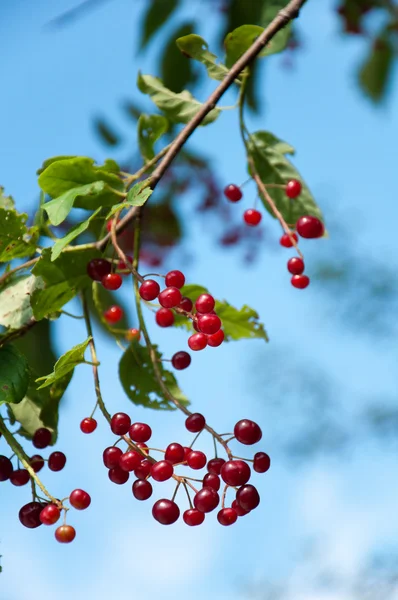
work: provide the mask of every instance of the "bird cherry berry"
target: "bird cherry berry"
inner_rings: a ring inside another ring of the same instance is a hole
[[[127,434],[129,430],[131,423],[131,419],[126,413],[120,412],[116,413],[112,416],[110,426],[113,433],[120,436]]]
[[[180,511],[178,505],[173,501],[166,499],[159,499],[153,506],[152,510],[152,514],[155,520],[164,525],[168,525],[172,524],[177,521],[180,515]]]
[[[235,184],[231,184],[227,186],[226,186],[224,190],[224,194],[227,199],[232,202],[237,202],[241,199],[243,195],[240,188],[236,185]]]
[[[183,273],[178,270],[174,270],[167,273],[165,279],[165,283],[167,287],[174,287],[179,289],[183,287],[185,283],[185,277]]]
[[[217,315],[213,314],[202,314],[204,315],[199,315],[198,320],[198,324],[200,331],[205,334],[210,335],[217,333],[221,327],[221,319]]]
[[[309,286],[310,281],[309,277],[305,275],[301,274],[302,275],[293,275],[291,279],[291,282],[292,286],[298,289],[304,289]]]
[[[221,483],[218,475],[212,473],[208,473],[204,476],[203,481],[203,487],[210,487],[214,489],[215,491],[219,491]]]
[[[286,248],[291,248],[293,245],[291,238],[292,237],[297,244],[298,242],[298,237],[296,233],[292,232],[291,237],[287,234],[286,233],[281,236],[280,241],[280,245]]]
[[[299,257],[293,257],[288,260],[287,267],[289,272],[294,275],[300,275],[304,272],[305,264],[304,266],[304,261]]]
[[[36,528],[42,525],[40,518],[40,514],[44,507],[44,503],[34,502],[30,502],[23,506],[22,506],[19,512],[19,519],[22,525],[26,527],[31,529]]]
[[[219,475],[221,471],[221,469],[223,465],[226,461],[224,459],[220,458],[214,458],[209,461],[207,465],[207,469],[210,474],[214,474]]]
[[[108,472],[108,476],[111,481],[116,484],[121,485],[125,484],[128,481],[130,474],[129,472],[122,469],[118,466],[113,467],[115,468],[111,468]]]
[[[109,469],[116,468],[119,464],[119,460],[123,453],[121,449],[117,446],[113,446],[105,449],[103,453],[103,461],[105,466]]]
[[[205,518],[205,514],[202,512],[196,509],[187,509],[183,514],[183,519],[186,525],[191,526],[197,526],[203,523]]]
[[[121,307],[117,305],[113,305],[104,312],[103,315],[105,319],[108,323],[113,324],[118,322],[123,318],[124,314],[124,313]]]
[[[44,466],[44,459],[39,455],[33,455],[30,460],[30,464],[36,474],[37,473],[41,471],[41,470]],[[1,477],[0,480],[1,482]]]
[[[45,507],[44,507],[40,513],[39,518],[41,523],[48,526],[55,524],[59,520],[60,516],[60,511],[58,507],[54,504],[49,504]]]
[[[262,437],[262,432],[258,424],[251,420],[247,419],[242,419],[235,424],[234,430],[234,434],[237,440],[241,443],[247,445],[251,445],[257,443]]]
[[[148,447],[146,443],[142,442],[136,442],[136,446],[146,455],[150,454],[149,453]]]
[[[80,424],[80,428],[83,433],[88,434],[94,432],[97,427],[97,422],[94,418],[90,417],[83,419]]]
[[[63,543],[70,543],[74,540],[76,536],[76,533],[75,528],[69,525],[62,525],[57,528],[55,532],[55,537],[58,542]]]
[[[187,462],[188,457],[191,452],[192,452],[192,448],[190,447],[184,447],[184,462]]]
[[[195,303],[195,307],[198,313],[204,314],[211,313],[214,309],[215,305],[215,301],[213,297],[209,294],[205,293],[200,295],[197,299]]]
[[[40,449],[44,449],[50,445],[52,439],[52,435],[51,431],[45,428],[40,428],[34,432],[32,442],[34,447]]]
[[[300,194],[302,190],[302,186],[301,182],[296,179],[293,179],[287,182],[285,189],[285,192],[288,198],[292,199],[297,198]]]
[[[129,450],[121,455],[119,459],[119,464],[120,468],[126,471],[131,472],[138,468],[141,463],[141,455],[137,452],[133,450]]]
[[[155,300],[158,296],[160,291],[160,287],[158,283],[154,280],[148,279],[142,283],[139,289],[139,293],[142,299],[148,301]]]
[[[101,258],[93,258],[87,265],[87,273],[90,278],[95,281],[101,281],[107,275],[111,273],[112,267],[111,263],[105,259]]]
[[[127,331],[126,336],[126,340],[130,342],[137,342],[140,340],[141,334],[140,330],[139,330],[135,328],[131,328]]]
[[[250,511],[247,511],[242,508],[237,502],[238,501],[234,500],[231,505],[233,509],[237,512],[238,517],[244,516],[248,514],[249,514]]]
[[[29,481],[30,477],[28,471],[24,469],[17,469],[12,472],[9,477],[10,482],[15,486],[21,486],[26,485]]]
[[[246,224],[253,227],[258,225],[261,221],[262,217],[261,213],[255,209],[247,209],[244,213],[243,217]]]
[[[181,291],[176,287],[167,287],[159,294],[158,299],[159,302],[163,307],[168,309],[173,308],[179,305],[182,299]]]
[[[154,480],[160,482],[165,481],[171,478],[174,472],[172,464],[166,460],[162,460],[153,464],[151,468],[151,475]]]
[[[13,466],[9,458],[3,455],[0,455],[0,482],[8,480],[13,471]]]
[[[175,318],[174,317],[174,313],[168,308],[161,308],[156,312],[155,317],[156,323],[161,327],[168,327],[173,325],[174,323]]]
[[[188,352],[182,351],[180,351],[175,353],[172,357],[171,361],[174,368],[178,370],[182,370],[188,367],[191,363],[191,357]]]
[[[219,511],[217,515],[217,519],[220,524],[224,526],[228,526],[233,524],[237,521],[238,515],[235,509],[231,508],[224,508]]]
[[[206,455],[201,451],[195,450],[194,450],[188,455],[187,460],[187,462],[189,467],[195,470],[197,470],[201,469],[206,465],[207,459]]]
[[[107,275],[106,275],[102,278],[101,282],[104,288],[108,290],[116,290],[120,288],[122,284],[122,278],[119,274],[115,273],[111,273]]]
[[[138,422],[131,425],[129,429],[129,435],[132,440],[136,442],[144,443],[148,441],[152,435],[152,431],[149,425],[145,423],[140,423]]]
[[[264,452],[257,452],[254,456],[253,464],[253,468],[256,472],[260,473],[264,473],[269,470],[271,462],[270,458],[268,454]]]
[[[64,453],[58,451],[54,451],[56,452],[51,453],[48,460],[48,465],[49,469],[55,472],[61,471],[64,467],[66,463],[66,457]]]
[[[128,262],[130,265],[127,265],[124,261],[120,260],[118,263],[117,268],[119,271],[123,271],[122,275],[127,276],[131,274],[131,271],[129,267],[132,263],[133,263],[133,259],[131,256],[127,255],[126,257]]]
[[[318,238],[323,236],[325,231],[323,223],[318,218],[313,216],[308,215],[299,218],[296,224],[296,229],[298,233],[301,237],[309,239]]]
[[[246,511],[250,511],[254,509],[259,505],[260,501],[260,497],[257,490],[253,485],[247,484],[240,487],[236,494],[236,500],[238,505]]]
[[[207,345],[207,338],[205,334],[203,333],[198,333],[191,335],[188,339],[188,345],[192,351],[199,351],[204,349]]]
[[[150,482],[144,479],[138,479],[134,481],[132,487],[132,491],[134,496],[137,500],[144,501],[150,498],[153,492],[152,486]]]
[[[198,433],[198,432],[203,430],[204,428],[206,423],[205,418],[202,414],[198,413],[193,413],[186,418],[185,425],[186,429],[192,433]]]
[[[71,492],[69,499],[71,506],[78,510],[85,510],[90,506],[91,502],[91,498],[89,494],[85,491],[81,489],[76,489]]]
[[[224,331],[220,328],[217,332],[207,337],[207,344],[212,347],[217,347],[221,345],[224,340],[225,336]]]
[[[216,490],[210,487],[204,487],[195,494],[193,501],[195,508],[201,512],[206,513],[213,511],[219,503],[219,496]]]
[[[193,307],[193,303],[191,299],[183,296],[179,305],[177,307],[189,313],[191,312]]]
[[[165,453],[165,459],[172,464],[182,463],[185,459],[184,447],[178,443],[172,443],[167,446]]]
[[[240,486],[246,484],[250,478],[251,472],[249,465],[245,462],[241,460],[229,460],[222,466],[220,474],[224,482],[231,486]]]
[[[146,479],[148,475],[149,475],[151,471],[152,463],[146,459],[145,459],[141,461],[140,466],[135,469],[134,474],[137,478],[138,479]]]

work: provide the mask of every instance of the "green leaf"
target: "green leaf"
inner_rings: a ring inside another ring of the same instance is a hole
[[[13,209],[15,205],[13,198],[10,196],[5,196],[4,191],[4,187],[0,186],[0,208],[2,208],[8,210]]]
[[[0,208],[0,262],[7,262],[16,258],[21,258],[35,253],[36,249],[36,244],[38,237],[38,230],[35,226],[30,228],[26,227],[27,215],[18,213],[14,210]]]
[[[110,126],[102,119],[96,118],[94,122],[94,126],[97,133],[103,142],[112,147],[117,146],[120,142],[120,138]]]
[[[109,159],[109,158],[105,160],[104,165],[103,165],[98,168],[102,170],[102,171],[106,171],[110,173],[113,173],[117,174],[121,171],[119,164],[113,159]]]
[[[177,47],[175,39],[194,33],[194,23],[179,24],[176,29],[171,32],[167,41],[161,52],[160,76],[165,87],[175,92],[180,92],[187,87],[195,83],[198,77],[197,72],[194,68],[192,61],[186,60]]]
[[[39,377],[35,382],[44,381],[37,389],[39,390],[49,386],[60,380],[73,370],[78,365],[85,362],[84,355],[86,349],[92,337],[88,337],[85,341],[75,346],[59,358],[54,366],[53,372],[46,376]]]
[[[61,155],[59,156],[52,157],[50,158],[45,160],[42,165],[36,172],[37,175],[39,175],[50,165],[58,161],[62,161],[66,159],[72,159],[77,157],[73,155]]]
[[[271,134],[261,131],[250,135],[248,143],[249,154],[254,162],[257,171],[264,185],[271,184],[285,185],[291,179],[298,179],[302,184],[302,191],[299,197],[293,200],[289,199],[286,195],[284,188],[269,188],[269,192],[277,207],[288,224],[294,224],[300,216],[312,215],[322,219],[322,214],[309,189],[296,169],[286,157],[284,153],[293,153],[294,149]],[[260,195],[263,205],[275,219],[275,215],[265,199]]]
[[[278,53],[285,49],[289,41],[292,27],[292,23],[291,22],[277,33],[267,45],[262,55],[266,56]],[[261,24],[266,28],[273,20],[280,10],[285,8],[286,4],[285,0],[268,0],[262,11]]]
[[[377,38],[371,48],[371,52],[366,59],[359,72],[359,82],[363,90],[368,96],[372,100],[376,103],[381,101],[385,96],[388,84],[391,74],[394,61],[394,48],[389,36],[384,33]]]
[[[126,208],[130,208],[134,206],[143,206],[153,192],[148,186],[148,180],[136,183],[128,192],[127,195],[127,201],[122,203],[116,204],[110,211],[106,216],[106,220],[109,220],[113,215],[121,210]]]
[[[248,49],[265,29],[257,25],[242,25],[229,33],[225,39],[224,43],[226,51],[226,65],[229,70]],[[265,51],[262,51],[258,56],[263,56]]]
[[[31,321],[33,314],[30,302],[30,297],[35,289],[39,289],[44,287],[43,279],[32,276],[19,277],[10,281],[5,287],[0,290],[0,325],[12,329],[19,329]]]
[[[0,348],[0,405],[4,403],[19,403],[25,397],[29,382],[29,366],[25,357],[12,345],[7,345]]]
[[[87,230],[90,224],[91,220],[95,218],[101,210],[99,207],[89,218],[82,222],[77,224],[72,228],[70,230],[67,235],[62,238],[58,239],[55,243],[52,249],[51,256],[51,260],[54,261],[58,258],[65,247],[69,245],[72,241],[85,231]]]
[[[119,364],[119,375],[124,391],[133,403],[154,409],[173,410],[175,406],[167,397],[156,379],[148,348],[134,342],[124,353]],[[180,389],[173,374],[165,369],[160,361],[162,356],[157,350],[157,346],[153,346],[161,375],[163,381],[170,393],[182,403],[186,405],[189,402]]]
[[[159,29],[166,24],[168,20],[177,7],[178,5],[178,0],[152,0],[149,9],[146,11],[142,28],[142,35],[140,45],[140,49],[144,48]]]
[[[146,161],[151,159],[155,156],[154,145],[157,140],[168,131],[169,125],[168,119],[161,115],[152,115],[142,114],[138,121],[137,128],[139,148],[142,156]]]
[[[187,123],[195,116],[203,105],[198,101],[186,90],[180,93],[175,93],[165,87],[160,79],[149,75],[143,75],[139,72],[137,85],[141,92],[149,95],[158,108],[163,111],[170,120],[181,123]],[[202,122],[202,125],[206,125],[216,120],[220,113],[220,109],[214,108],[206,117]]]
[[[268,337],[263,324],[258,320],[259,316],[257,312],[251,308],[245,305],[240,310],[233,307],[225,301],[216,301],[215,311],[222,321],[222,328],[225,334],[226,341],[245,339],[252,339],[259,338],[269,342]]]
[[[224,79],[229,70],[224,64],[220,63],[217,64],[217,56],[208,50],[208,43],[200,36],[195,34],[191,34],[186,36],[178,38],[176,41],[177,46],[184,55],[200,62],[206,67],[208,74],[212,79],[220,81]]]

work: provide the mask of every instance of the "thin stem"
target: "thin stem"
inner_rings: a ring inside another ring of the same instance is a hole
[[[75,319],[84,319],[84,315],[73,315],[73,314],[68,312],[64,310],[63,310],[58,311],[62,314],[66,314],[65,315]]]
[[[222,498],[222,508],[226,507],[225,506],[225,502],[227,490],[229,486],[230,485],[226,484],[223,491]]]
[[[189,494],[189,491],[185,482],[183,482],[183,484],[185,491],[187,495],[190,508],[191,509],[193,509],[194,508]]]
[[[182,482],[180,481],[178,481],[176,486],[175,490],[171,499],[172,503],[174,501],[177,494],[179,488]]]
[[[203,431],[204,430],[202,430],[198,432],[191,443],[189,447],[190,448],[192,448],[198,438]]]
[[[117,241],[116,225],[118,220],[118,216],[120,215],[120,211],[115,214],[115,216],[112,220],[111,225],[111,236],[112,244],[116,252],[119,257],[124,263],[131,273],[142,283],[144,282],[144,278],[140,275],[133,265],[131,265],[126,255],[120,247]]]
[[[40,256],[35,258],[34,258],[16,267],[3,274],[0,278],[0,286],[1,286],[3,282],[16,272],[23,269],[26,269],[33,265],[39,260]]]
[[[167,153],[171,145],[170,143],[160,151],[154,158],[149,161],[140,169],[135,173],[126,177],[125,181],[125,185],[128,187],[133,183],[139,179],[149,170],[158,163],[161,158]]]

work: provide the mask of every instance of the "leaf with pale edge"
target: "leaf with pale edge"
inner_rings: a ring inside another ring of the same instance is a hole
[[[176,41],[177,46],[183,54],[202,63],[206,68],[210,78],[220,81],[224,79],[229,70],[224,64],[216,62],[217,56],[208,50],[208,43],[200,36],[196,34],[192,34],[178,38]]]
[[[4,287],[0,289],[0,325],[12,329],[18,329],[29,323],[33,316],[33,313],[30,302],[30,297],[35,289],[40,289],[44,287],[43,279],[32,276],[20,277],[13,279]]]
[[[29,384],[29,366],[25,357],[13,345],[7,345],[0,348],[0,405],[4,403],[17,403],[21,402],[25,395]]]
[[[36,247],[36,242],[38,238],[38,229],[35,227],[28,228],[26,225],[27,215],[10,209],[0,208],[0,262],[7,262],[16,258],[21,258],[35,253]]]
[[[71,371],[73,371],[76,366],[84,362],[84,353],[92,337],[88,337],[84,342],[75,346],[59,358],[55,364],[53,372],[46,376],[36,379],[36,382],[45,381],[37,389],[39,390],[51,385],[60,380]]]
[[[82,222],[77,224],[72,228],[70,230],[67,235],[62,238],[57,240],[54,245],[52,249],[51,256],[51,260],[54,261],[59,257],[65,247],[69,245],[72,241],[85,231],[87,230],[89,226],[92,219],[94,219],[101,210],[99,207],[88,219]]]
[[[155,115],[141,114],[137,126],[138,141],[141,154],[144,160],[150,160],[155,156],[154,145],[158,139],[168,131],[169,125],[168,119],[162,115]]]

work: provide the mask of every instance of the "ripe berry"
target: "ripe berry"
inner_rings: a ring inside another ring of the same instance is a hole
[[[238,517],[244,516],[248,514],[249,514],[250,511],[247,511],[242,508],[237,502],[238,501],[234,500],[231,505],[233,509],[237,512]]]
[[[135,328],[132,328],[128,330],[126,334],[126,340],[130,342],[134,341],[138,342],[140,340],[141,334],[140,330],[139,330]]]
[[[80,424],[80,428],[83,433],[88,434],[92,433],[97,427],[97,421],[93,418],[89,417],[82,420]]]
[[[123,318],[124,314],[124,313],[121,307],[117,305],[113,305],[108,309],[104,312],[104,317],[107,322],[113,324],[118,322]]]
[[[123,275],[126,276],[131,274],[129,267],[124,261],[120,260],[118,263],[117,268],[120,271],[124,271]],[[127,255],[126,257],[131,266],[132,262],[133,264],[133,259],[132,257]]]
[[[13,466],[10,460],[6,456],[2,455],[0,455],[0,482],[8,480],[13,471]]]
[[[140,466],[141,462],[141,455],[133,450],[129,450],[123,454],[119,459],[119,464],[120,468],[126,471],[131,472]]]
[[[179,289],[183,287],[185,282],[185,277],[183,273],[181,271],[177,270],[173,270],[173,271],[168,272],[165,279],[165,283],[167,287],[175,287]]]
[[[180,511],[178,505],[173,501],[166,499],[161,499],[156,502],[153,506],[152,510],[152,514],[156,521],[164,525],[168,525],[172,524],[177,521],[180,515]]]
[[[71,506],[78,510],[84,510],[88,508],[91,503],[91,498],[88,493],[81,489],[74,489],[70,495],[69,499]]]
[[[152,435],[152,431],[149,425],[145,423],[133,423],[129,429],[129,435],[131,439],[136,442],[144,443],[148,441]]]
[[[221,345],[224,340],[225,336],[224,331],[220,328],[217,332],[207,337],[207,342],[209,346],[213,347],[217,347]]]
[[[293,244],[291,240],[291,238],[292,237],[295,241],[297,244],[298,240],[298,237],[296,233],[292,233],[292,236],[290,237],[289,235],[285,233],[282,236],[280,239],[280,245],[282,245],[284,247],[289,248],[293,246]]]
[[[32,467],[35,473],[38,473],[44,466],[44,459],[39,455],[33,455],[30,460],[30,464]]]
[[[215,301],[214,299],[210,294],[204,293],[199,296],[195,303],[195,306],[198,313],[207,314],[207,313],[211,313],[214,309],[215,305]]]
[[[166,308],[161,308],[156,312],[155,319],[157,324],[161,327],[168,327],[173,325],[174,323],[175,317],[174,319],[174,314],[170,309]]]
[[[62,525],[57,528],[55,532],[55,537],[58,542],[63,543],[69,543],[73,541],[75,539],[76,533],[75,529],[72,526],[68,525]]]
[[[254,509],[259,505],[260,501],[260,497],[256,488],[252,485],[248,484],[240,487],[236,494],[236,500],[238,505],[246,511],[250,511]]]
[[[104,288],[108,290],[116,290],[120,288],[122,284],[122,278],[119,274],[115,273],[111,273],[102,278],[101,282]]]
[[[194,413],[187,417],[185,424],[186,429],[192,433],[197,433],[203,429],[204,429],[206,423],[205,419],[203,415],[199,413]]]
[[[183,446],[178,443],[172,443],[167,446],[165,453],[165,459],[172,464],[182,463],[185,459],[185,454]]]
[[[257,443],[262,437],[262,432],[260,428],[257,423],[248,419],[242,419],[235,424],[234,430],[234,434],[237,440],[241,443],[247,445],[251,445]]]
[[[148,279],[142,283],[139,289],[139,293],[142,299],[148,301],[152,301],[158,297],[160,291],[160,287],[158,283],[154,280]]]
[[[242,198],[242,194],[241,190],[238,186],[234,184],[231,184],[224,188],[224,194],[228,200],[232,202],[236,202],[240,200]]]
[[[140,442],[136,442],[136,446],[146,455],[150,454],[149,453],[148,447],[146,443]]]
[[[205,514],[196,509],[187,509],[183,514],[183,519],[185,523],[189,526],[197,526],[203,523],[205,518]]]
[[[19,519],[23,526],[30,528],[36,528],[42,525],[40,518],[40,514],[43,509],[45,505],[43,503],[35,502],[30,502],[23,506],[22,506],[19,512]]]
[[[217,515],[217,519],[220,524],[224,526],[228,526],[233,524],[237,521],[238,515],[236,511],[232,508],[224,508],[219,511]]]
[[[151,471],[152,463],[146,459],[145,459],[141,461],[140,466],[135,469],[134,474],[137,478],[138,479],[146,479],[148,475],[149,475]]]
[[[264,452],[258,452],[254,455],[253,468],[254,470],[259,473],[264,473],[269,470],[271,462],[269,455]]]
[[[210,335],[217,333],[221,327],[221,322],[220,318],[216,315],[212,314],[205,314],[203,315],[199,315],[198,319],[198,323],[200,331],[205,334]]]
[[[21,486],[25,485],[29,482],[30,478],[28,471],[24,469],[18,469],[16,470],[15,470],[11,473],[9,478],[11,483],[12,484],[16,486]]]
[[[55,524],[59,520],[60,516],[60,511],[58,507],[54,504],[49,504],[41,510],[39,517],[41,523],[48,526]]]
[[[191,350],[195,351],[199,351],[204,349],[207,345],[207,338],[205,334],[203,333],[198,333],[191,335],[188,339],[188,344]]]
[[[262,218],[262,216],[260,212],[255,209],[249,209],[244,212],[244,213],[243,217],[246,224],[250,226],[257,226],[260,222]]]
[[[174,470],[172,464],[166,460],[162,460],[153,464],[151,468],[151,475],[155,481],[161,482],[169,479],[172,477]]]
[[[226,461],[224,459],[220,458],[214,458],[209,461],[207,465],[207,469],[209,473],[219,475],[221,471],[221,469],[223,465]]]
[[[304,265],[304,261],[299,257],[293,257],[288,261],[287,266],[288,270],[291,274],[295,275],[299,275],[303,273],[305,267]]]
[[[296,224],[296,229],[298,233],[301,237],[309,239],[322,237],[324,234],[324,226],[322,222],[317,218],[313,216],[304,216],[299,218]]]
[[[188,457],[191,452],[192,452],[192,448],[190,447],[184,447],[184,462],[187,462]]]
[[[178,370],[182,370],[188,367],[191,363],[191,357],[188,352],[183,351],[179,351],[173,355],[171,360],[172,364],[173,367]]]
[[[296,275],[292,276],[291,281],[292,286],[298,289],[304,289],[309,286],[310,281],[309,277],[305,275]]]
[[[176,287],[168,287],[159,293],[158,299],[159,303],[165,308],[169,309],[177,306],[180,304],[182,297],[180,290]]]
[[[231,486],[240,486],[246,484],[250,478],[251,472],[249,465],[245,462],[241,460],[229,460],[222,466],[221,471],[221,476],[225,483]]]
[[[40,428],[34,433],[32,441],[34,447],[40,449],[44,449],[50,445],[52,439],[52,435],[51,431],[45,428]]]
[[[93,258],[87,265],[87,273],[90,278],[95,281],[102,281],[103,277],[111,273],[112,267],[110,262],[102,258]]]
[[[133,483],[132,490],[133,494],[136,499],[143,501],[149,499],[153,492],[152,484],[148,481],[143,479],[138,479]]]
[[[66,457],[64,453],[57,451],[52,453],[51,453],[48,460],[48,465],[49,469],[56,472],[61,471],[64,467],[66,463]]]
[[[103,461],[105,466],[109,469],[114,468],[119,465],[119,460],[123,453],[121,449],[115,446],[113,446],[105,449],[103,453]]]
[[[187,297],[182,297],[180,304],[179,303],[178,308],[180,308],[189,313],[191,312],[193,307],[193,303],[191,299]]]
[[[117,466],[113,468],[111,468],[108,472],[108,476],[111,481],[116,484],[121,485],[125,484],[128,480],[130,475],[129,472],[122,469],[118,466]]]
[[[220,479],[217,474],[209,473],[208,473],[204,476],[203,481],[203,487],[210,487],[217,491],[220,489],[221,481],[220,483]]]
[[[197,470],[201,469],[206,465],[207,459],[206,455],[202,452],[200,451],[194,450],[188,455],[187,460],[188,466],[195,470]]]
[[[120,436],[127,434],[131,425],[131,421],[130,416],[125,413],[121,412],[115,414],[112,416],[110,426],[113,433]]]
[[[295,179],[291,179],[286,185],[285,191],[287,196],[288,197],[292,199],[293,199],[299,196],[302,190],[302,186],[301,182]]]
[[[217,492],[213,488],[209,487],[205,487],[198,491],[195,495],[193,501],[195,508],[200,511],[204,513],[210,512],[216,508],[219,503],[219,496]]]

